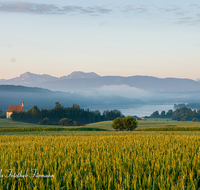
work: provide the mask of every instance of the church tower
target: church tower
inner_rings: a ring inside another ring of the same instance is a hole
[[[22,107],[24,107],[24,98],[22,101]]]

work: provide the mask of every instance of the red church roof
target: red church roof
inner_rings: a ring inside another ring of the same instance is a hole
[[[21,112],[23,110],[23,106],[21,105],[10,105],[7,111],[8,112],[14,112],[12,111]]]

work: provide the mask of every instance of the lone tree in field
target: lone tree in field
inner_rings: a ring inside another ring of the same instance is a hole
[[[122,118],[119,117],[114,120],[113,119],[113,124],[111,125],[114,129],[119,130],[129,131],[133,131],[137,126],[138,121],[135,121],[137,120],[133,117],[129,116]]]

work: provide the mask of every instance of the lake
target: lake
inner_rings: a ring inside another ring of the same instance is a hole
[[[131,115],[129,116],[133,116],[135,115],[139,117],[149,116],[155,111],[159,111],[160,114],[162,110],[166,112],[171,109],[174,110],[174,105],[144,105],[144,106],[137,108],[120,109],[121,112],[126,116]]]
[[[118,108],[120,107],[116,108],[112,107],[113,108],[99,108],[95,107],[97,108],[90,107],[89,110],[92,111],[99,109],[98,110],[102,113],[104,112],[102,111],[109,109],[107,110],[111,110],[116,109],[121,111],[123,115],[128,116],[135,116],[135,115],[139,117],[149,116],[155,111],[159,111],[160,114],[162,110],[163,111],[167,112],[170,109],[174,110],[174,105],[170,104],[172,105],[145,105],[140,107],[126,108]],[[84,109],[86,109],[85,107]]]

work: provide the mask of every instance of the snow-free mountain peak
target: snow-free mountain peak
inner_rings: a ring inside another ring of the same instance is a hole
[[[63,79],[68,79],[83,78],[92,78],[99,77],[101,76],[93,72],[86,73],[81,71],[75,71],[70,74],[66,76],[60,77]]]
[[[59,78],[44,74],[43,75],[27,72],[15,78],[7,80],[0,80],[0,84],[7,84],[20,85],[32,87],[38,87],[47,89],[55,91],[74,92],[90,92],[96,90],[97,93],[99,88],[107,89],[114,86],[119,90],[119,89],[124,92],[121,85],[125,85],[128,88],[135,88],[150,92],[182,93],[185,92],[200,92],[200,83],[196,81],[190,79],[170,78],[161,78],[146,76],[132,76],[128,77],[114,76],[100,76],[93,72],[87,73],[80,71],[75,71],[68,75]],[[133,91],[132,96],[135,94]]]
[[[22,74],[18,77],[12,78],[13,79],[4,80],[0,80],[0,84],[6,84],[23,85],[34,85],[38,83],[44,82],[48,82],[57,80],[59,78],[48,75],[44,74],[43,75],[31,73],[29,72],[27,72]]]
[[[42,83],[56,81],[60,79],[74,79],[83,78],[81,79],[89,78],[93,78],[100,77],[99,75],[93,72],[86,73],[81,71],[76,71],[66,76],[60,77],[54,77],[50,75],[44,74],[35,74],[30,72],[26,72],[22,74],[18,77],[17,77],[10,79],[6,80],[4,79],[0,80],[0,84],[9,84],[18,85],[33,86],[37,86],[38,83]]]

